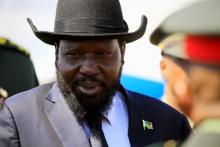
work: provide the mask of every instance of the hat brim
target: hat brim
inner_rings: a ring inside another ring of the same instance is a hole
[[[35,26],[30,18],[27,18],[27,20],[33,31],[36,36],[42,41],[48,44],[53,45],[58,41],[61,40],[65,40],[84,39],[98,39],[109,38],[113,38],[125,41],[127,43],[132,42],[138,39],[144,35],[146,29],[147,23],[147,17],[144,15],[143,15],[141,20],[141,24],[139,28],[136,31],[128,33],[129,32],[115,33],[97,34],[84,34],[76,33],[72,34],[68,33],[59,33],[44,31],[38,31],[38,30]]]
[[[186,54],[184,49],[179,47],[170,47],[172,48],[168,48],[162,51],[165,55],[167,55],[178,58],[183,59],[189,59],[187,55]]]

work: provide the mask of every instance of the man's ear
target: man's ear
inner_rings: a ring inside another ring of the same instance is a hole
[[[166,68],[167,64],[166,65],[166,60],[162,57],[161,61],[160,62],[160,69],[162,73]]]
[[[161,61],[160,62],[160,69],[161,73],[165,80],[167,80],[169,76],[168,73],[169,75],[168,70],[169,63],[166,62],[168,62],[166,58],[162,57]]]

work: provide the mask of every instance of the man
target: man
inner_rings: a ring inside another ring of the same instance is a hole
[[[189,124],[184,116],[165,104],[157,100],[126,90],[123,86],[119,84],[122,67],[124,63],[125,44],[137,40],[144,34],[146,26],[147,20],[145,16],[142,17],[142,23],[139,29],[132,33],[128,33],[128,27],[122,16],[120,4],[118,0],[86,0],[82,1],[76,0],[59,0],[57,7],[55,26],[54,32],[38,31],[29,18],[28,20],[36,36],[43,41],[51,45],[55,45],[56,53],[57,82],[44,85],[30,91],[14,96],[7,100],[5,106],[0,112],[0,143],[1,147],[9,146],[36,147],[58,147],[65,146],[63,147],[116,146],[128,146],[137,147],[144,146],[153,142],[162,140],[173,139],[184,140],[190,131]],[[31,107],[22,107],[26,105]]]
[[[220,9],[219,10],[220,0],[207,0],[195,4],[179,11],[168,17],[151,36],[151,40],[154,44],[158,44],[164,38],[170,34],[177,33],[183,33],[181,39],[170,45],[169,49],[167,49],[167,53],[182,60],[181,64],[190,79],[189,84],[182,80],[178,81],[176,85],[177,103],[182,109],[195,123],[195,133],[191,135],[187,141],[181,146],[186,147],[196,147],[194,146],[205,147],[209,146],[216,147],[220,146],[220,128],[219,130],[220,122],[220,93],[219,89],[220,85],[220,25],[219,19]],[[190,88],[191,94],[186,91]]]
[[[0,77],[0,87],[1,87],[7,91],[7,96],[11,96],[20,92],[28,90],[35,87],[39,85],[38,81],[32,61],[31,61],[29,52],[25,49],[19,46],[15,43],[8,39],[1,37],[0,38],[0,70],[1,68]]]
[[[177,82],[178,81],[180,80],[189,81],[189,78],[188,78],[186,73],[179,63],[180,61],[181,63],[181,59],[176,58],[168,53],[167,54],[167,49],[169,49],[171,44],[173,44],[180,40],[181,36],[182,35],[176,34],[166,37],[162,42],[160,42],[159,46],[161,50],[162,58],[160,64],[160,66],[161,72],[165,80],[165,87],[164,94],[162,98],[163,101],[168,104],[175,108],[177,110],[181,112],[182,111],[179,106],[177,102],[177,97],[175,89]]]
[[[35,71],[34,67],[30,58],[30,54],[23,48],[17,45],[13,42],[5,38],[1,37],[0,38],[0,70],[1,68],[0,77],[0,95],[2,96],[0,99],[0,108],[4,101],[4,99],[15,94],[28,90],[35,87],[39,85],[37,77]]]

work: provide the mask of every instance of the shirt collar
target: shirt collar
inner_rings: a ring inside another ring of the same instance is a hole
[[[117,91],[113,98],[112,103],[109,109],[107,110],[109,111],[105,111],[101,114],[103,114],[104,118],[103,120],[107,122],[111,125],[111,123],[115,116],[114,117],[115,113],[114,112],[117,107],[126,107],[125,100],[122,94],[118,91]],[[122,103],[123,105],[120,104]]]

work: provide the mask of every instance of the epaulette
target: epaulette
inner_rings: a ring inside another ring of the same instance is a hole
[[[13,49],[20,52],[25,55],[27,56],[31,56],[30,55],[29,51],[28,51],[24,48],[20,46],[19,46],[15,43],[7,39],[0,37],[0,46],[3,46],[7,48]]]

